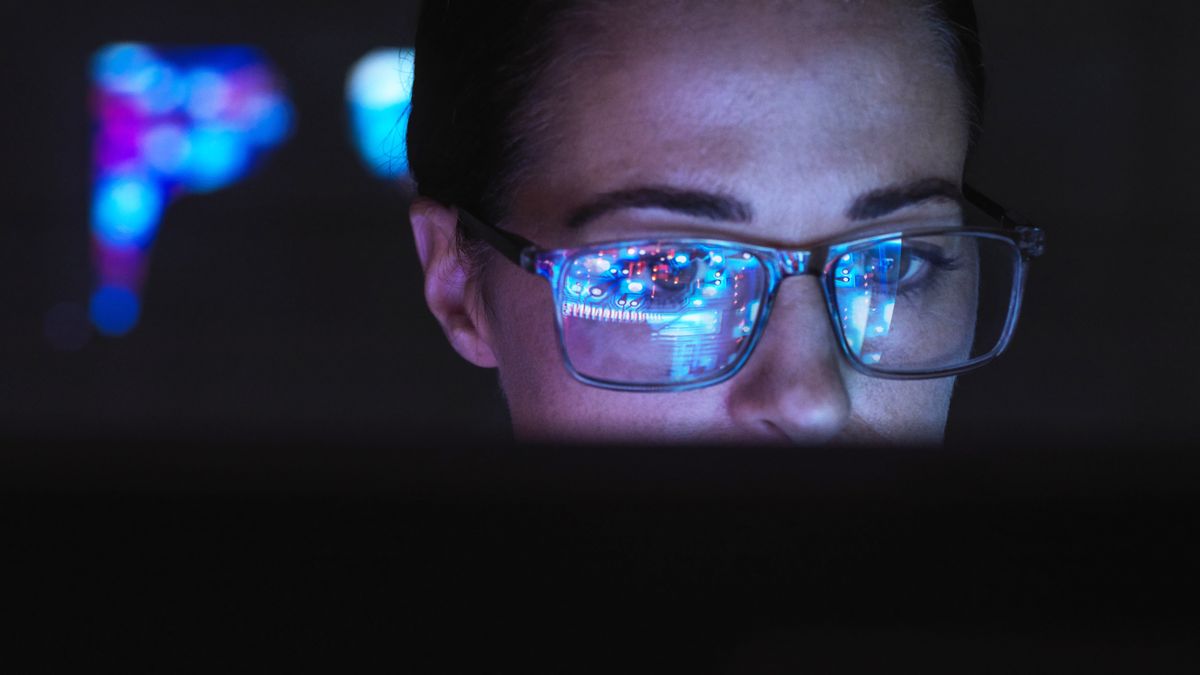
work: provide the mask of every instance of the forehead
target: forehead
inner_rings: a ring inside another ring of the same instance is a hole
[[[564,55],[546,77],[543,133],[533,152],[534,167],[515,209],[542,223],[556,223],[569,205],[596,193],[649,184],[734,193],[752,204],[764,220],[784,218],[831,223],[856,193],[931,174],[956,178],[965,152],[966,125],[953,66],[943,60],[933,31],[916,9],[902,2],[763,2],[669,2],[619,3],[581,16],[564,35],[580,41],[575,47],[563,46]]]

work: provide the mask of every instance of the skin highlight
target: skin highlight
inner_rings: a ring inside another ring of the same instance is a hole
[[[597,28],[586,39],[592,46],[563,61],[570,73],[550,69],[541,114],[544,131],[512,197],[510,213],[501,226],[548,248],[665,235],[709,237],[794,248],[900,221],[918,225],[957,222],[960,207],[951,199],[930,198],[874,219],[856,220],[848,214],[864,195],[894,186],[932,180],[958,185],[967,148],[967,121],[953,67],[940,61],[932,32],[912,5],[896,2],[831,2],[687,2],[686,12],[670,3],[621,3],[583,17]],[[839,351],[816,278],[791,278],[782,285],[769,326],[743,371],[722,384],[681,393],[635,393],[604,390],[576,382],[563,367],[554,325],[555,306],[546,281],[499,260],[474,273],[455,245],[455,208],[420,197],[410,212],[419,255],[426,272],[425,296],[455,349],[476,366],[497,367],[519,440],[567,439],[588,441],[766,443],[937,443],[942,439],[954,378],[910,381],[875,379],[851,369]],[[648,187],[728,195],[751,207],[748,222],[652,206],[610,209],[578,227],[568,227],[572,214],[601,194]]]

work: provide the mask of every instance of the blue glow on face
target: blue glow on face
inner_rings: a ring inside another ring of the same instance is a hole
[[[137,295],[129,289],[118,286],[103,286],[92,294],[89,309],[90,319],[100,333],[110,336],[119,336],[128,333],[137,323],[140,312],[140,302]]]
[[[128,175],[108,177],[101,180],[95,188],[93,206],[93,231],[102,243],[119,246],[144,245],[153,235],[153,231],[163,210],[163,198],[157,182],[142,176]]]
[[[351,113],[352,129],[357,150],[369,169],[377,176],[383,178],[395,178],[407,174],[408,168],[405,141],[413,78],[413,52],[409,49],[381,49],[370,52],[354,65],[347,79],[346,96]]]

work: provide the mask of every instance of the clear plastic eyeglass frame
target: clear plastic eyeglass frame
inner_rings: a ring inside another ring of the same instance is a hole
[[[903,228],[866,237],[822,243],[803,249],[781,249],[725,240],[672,237],[668,238],[606,242],[570,249],[544,249],[519,236],[482,222],[462,209],[458,210],[459,223],[471,234],[483,240],[504,257],[524,270],[547,279],[557,298],[565,263],[582,251],[604,248],[638,247],[668,241],[674,244],[729,247],[750,253],[761,261],[768,272],[766,289],[763,293],[761,314],[756,318],[748,343],[731,366],[704,377],[683,382],[633,384],[583,375],[572,365],[563,336],[562,313],[556,312],[556,328],[564,364],[572,376],[583,383],[608,389],[628,391],[681,391],[715,385],[734,377],[749,359],[765,330],[779,286],[784,279],[800,275],[819,276],[830,320],[842,354],[856,370],[870,376],[891,379],[926,379],[953,376],[979,367],[998,357],[1009,345],[1017,323],[1029,262],[1044,253],[1044,232],[965,184],[962,191],[965,200],[998,224],[992,227],[937,227]],[[899,371],[866,364],[850,345],[845,330],[839,321],[835,297],[836,262],[847,252],[897,238],[940,234],[965,234],[1002,242],[1012,247],[1014,269],[1009,309],[997,344],[989,351],[953,367],[921,371]]]

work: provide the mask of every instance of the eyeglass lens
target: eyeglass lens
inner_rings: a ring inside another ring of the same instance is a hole
[[[890,239],[845,251],[833,261],[830,273],[834,308],[849,352],[867,367],[898,373],[920,373],[955,368],[990,353],[1002,340],[1012,302],[1012,293],[1019,266],[1019,253],[1009,240],[968,233],[955,233]]]
[[[566,356],[574,370],[588,379],[630,386],[665,386],[691,384],[717,379],[737,367],[753,341],[771,285],[772,270],[757,254],[737,247],[698,243],[664,242],[583,251],[566,260],[557,290],[561,336]],[[1003,334],[1016,267],[1014,246],[1008,241],[957,234],[898,238],[838,251],[828,270],[832,302],[849,351],[867,367],[899,372],[919,372],[953,367],[992,350]]]

